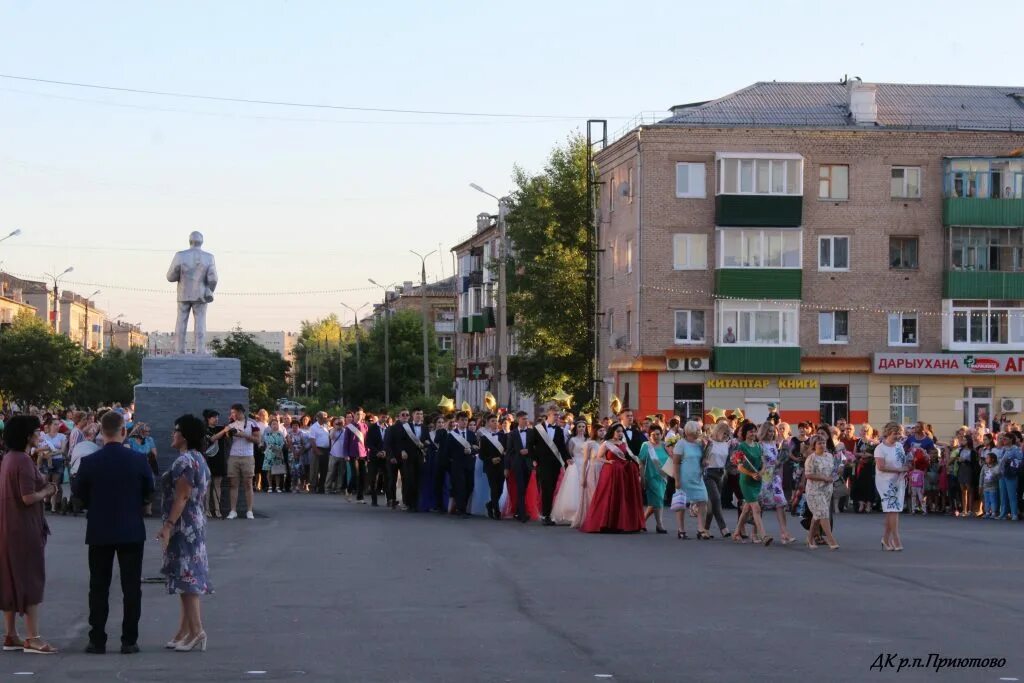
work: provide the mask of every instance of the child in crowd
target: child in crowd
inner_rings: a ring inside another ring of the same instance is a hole
[[[985,517],[989,519],[995,519],[997,514],[999,491],[999,481],[1000,475],[996,452],[989,452],[986,456],[985,463],[982,468],[979,480],[979,487],[983,488],[984,512]]]
[[[923,513],[928,514],[925,506],[924,491],[926,475],[924,471],[920,469],[915,468],[909,471],[909,482],[911,495],[910,510],[915,514]]]
[[[927,501],[926,514],[929,510],[932,512],[942,513],[943,509],[939,489],[940,453],[932,453],[931,460],[928,471],[926,472],[925,491]]]

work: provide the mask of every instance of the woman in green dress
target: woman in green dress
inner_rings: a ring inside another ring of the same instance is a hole
[[[654,424],[648,429],[648,441],[642,444],[639,455],[643,476],[644,497],[646,506],[644,516],[644,522],[653,515],[656,522],[656,533],[661,534],[667,533],[663,523],[663,511],[667,482],[662,470],[663,465],[670,459],[662,440],[663,433],[660,425]]]
[[[766,546],[772,544],[773,538],[765,534],[758,501],[762,485],[762,450],[757,440],[757,426],[748,422],[741,427],[737,466],[740,473],[739,482],[744,501],[733,539],[737,543],[744,543],[747,536],[743,533],[747,517],[751,517],[755,528],[755,540]]]

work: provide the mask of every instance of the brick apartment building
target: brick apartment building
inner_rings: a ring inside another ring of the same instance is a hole
[[[669,118],[633,129],[596,155],[602,189],[599,208],[601,344],[599,366],[605,369],[604,406],[613,392],[642,414],[662,412],[701,417],[709,408],[740,409],[757,421],[774,401],[786,421],[850,419],[880,425],[892,419],[929,421],[943,437],[960,424],[1022,409],[1024,377],[1024,281],[1024,88],[850,83],[758,83],[714,101],[674,107]]]

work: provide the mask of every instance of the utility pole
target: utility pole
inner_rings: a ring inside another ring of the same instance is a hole
[[[89,351],[89,346],[88,342],[89,336],[89,325],[88,321],[89,315],[89,308],[90,300],[101,292],[97,290],[91,294],[87,298],[86,296],[84,301],[85,309],[84,324],[83,337],[83,348]]]
[[[343,363],[344,359],[342,337],[342,327],[339,319],[338,325],[339,345],[338,359],[339,357],[339,405],[344,411],[344,382]]]
[[[398,283],[393,283],[385,287],[371,278],[368,281],[372,284],[384,290],[383,305],[384,327],[384,400],[385,406],[390,407],[390,355],[389,332],[389,313],[388,292]]]
[[[498,292],[496,330],[498,345],[499,364],[498,375],[498,400],[511,408],[511,396],[508,380],[509,337],[507,327],[507,304],[506,289],[508,246],[506,223],[508,208],[508,197],[499,198],[499,209],[497,225],[499,233],[498,276]]]
[[[354,321],[356,344],[356,357],[357,373],[360,369],[361,362],[360,357],[361,356],[360,343],[359,311],[371,304],[368,302],[354,309],[341,301],[341,305],[352,313],[354,317]]]
[[[57,325],[59,311],[58,304],[58,283],[60,278],[73,271],[73,267],[69,267],[57,275],[55,275],[48,273],[43,273],[53,280],[53,293],[52,300],[53,304],[52,319],[52,330],[55,335],[58,331],[58,323]]]
[[[424,395],[429,397],[430,391],[428,329],[428,311],[426,293],[426,281],[425,262],[428,257],[436,253],[436,249],[424,255],[422,255],[415,251],[411,250],[409,251],[421,259],[421,296],[422,318],[422,336],[423,358],[424,388]]]

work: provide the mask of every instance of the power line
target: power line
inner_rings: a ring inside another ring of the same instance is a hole
[[[546,119],[588,119],[594,116],[579,116],[559,115],[431,110],[307,103],[279,100],[270,100],[208,95],[115,86],[29,77],[9,74],[0,74],[0,78],[21,81],[125,93],[210,101],[330,110],[445,116],[499,118]],[[603,117],[625,119],[630,117],[621,116]]]

